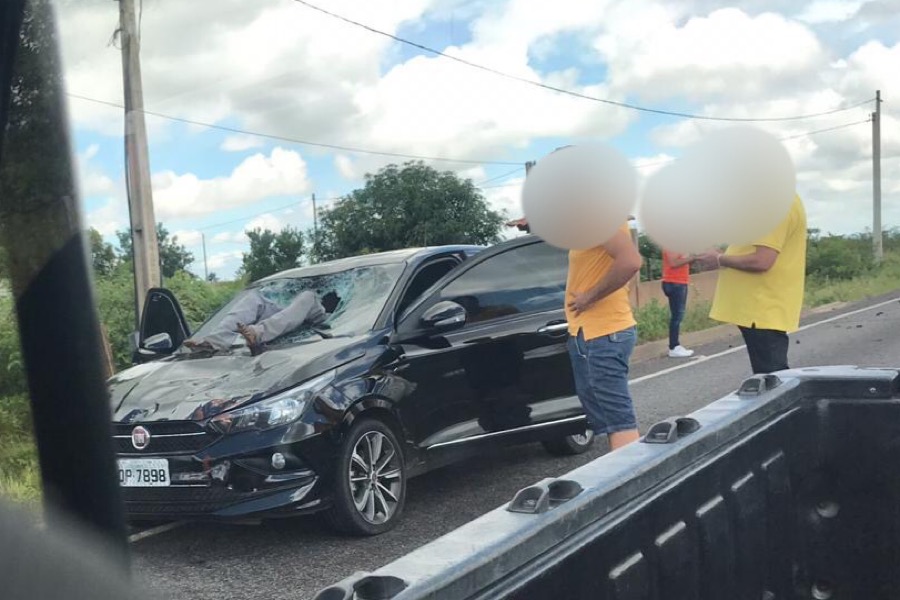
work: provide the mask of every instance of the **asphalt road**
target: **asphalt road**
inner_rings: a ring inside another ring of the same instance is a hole
[[[508,449],[425,475],[409,482],[407,509],[402,522],[394,531],[374,538],[358,539],[335,536],[317,519],[268,522],[258,525],[188,524],[132,544],[136,580],[163,598],[223,600],[229,598],[299,599],[310,598],[318,590],[357,571],[370,571],[508,501],[517,490],[545,477],[558,476],[607,452],[606,442],[597,442],[593,451],[578,457],[562,459],[548,456],[538,444]],[[698,348],[691,365],[668,359],[647,361],[632,367],[633,393],[642,431],[659,419],[691,412],[733,391],[749,373],[749,363],[739,335]],[[791,336],[791,367],[827,365],[900,366],[900,295],[879,298],[835,311],[817,314],[803,322],[810,327]]]

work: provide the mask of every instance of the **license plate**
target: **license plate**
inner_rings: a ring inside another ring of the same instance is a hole
[[[119,482],[122,487],[164,487],[170,484],[168,459],[151,459],[118,459],[118,472]]]

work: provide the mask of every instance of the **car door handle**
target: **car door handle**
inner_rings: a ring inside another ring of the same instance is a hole
[[[556,334],[561,333],[568,330],[568,322],[561,322],[559,323],[554,323],[546,325],[538,329],[537,332],[539,334]]]

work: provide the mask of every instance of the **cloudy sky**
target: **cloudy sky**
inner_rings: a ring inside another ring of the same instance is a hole
[[[429,163],[472,179],[494,206],[518,217],[525,161],[537,159],[559,145],[585,139],[604,139],[623,151],[646,176],[705,132],[728,123],[641,112],[595,100],[603,99],[667,111],[717,117],[777,118],[809,115],[860,104],[881,91],[884,225],[900,227],[900,1],[752,0],[729,5],[712,0],[554,0],[309,0],[315,5],[371,27],[514,77],[568,90],[592,99],[556,92],[441,57],[326,15],[294,0],[143,0],[141,24],[143,82],[147,115],[155,214],[198,258],[191,270],[203,275],[201,232],[206,238],[208,271],[231,278],[248,243],[243,232],[254,227],[312,226],[312,193],[321,207],[360,185],[364,174],[401,159],[384,154],[435,157]],[[86,221],[110,239],[128,224],[121,139],[123,122],[122,103],[121,55],[112,37],[118,23],[118,4],[109,0],[57,0]],[[797,166],[799,191],[807,204],[810,226],[837,233],[853,233],[872,226],[871,123],[864,122],[874,109],[874,100],[852,109],[814,118],[757,123],[784,138]]]

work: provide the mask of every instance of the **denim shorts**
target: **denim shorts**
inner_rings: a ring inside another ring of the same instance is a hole
[[[586,341],[581,330],[577,336],[568,338],[568,347],[574,374],[577,394],[588,418],[589,427],[597,434],[606,434],[637,429],[636,418],[628,386],[629,361],[636,342],[636,327],[631,327],[621,331]]]

